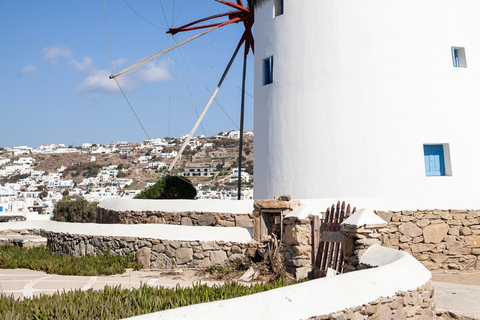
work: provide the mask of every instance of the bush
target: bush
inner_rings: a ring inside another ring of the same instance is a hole
[[[15,246],[0,246],[0,268],[7,269],[25,268],[27,269],[44,271],[50,274],[89,276],[120,274],[125,272],[126,268],[133,268],[135,271],[141,269],[141,265],[136,262],[133,255],[122,256],[118,255],[114,256],[109,252],[105,252],[101,255],[90,255],[78,258],[71,256],[65,256],[53,254],[47,249],[42,247],[26,248]]]
[[[194,199],[197,193],[196,189],[188,179],[181,177],[168,175],[162,178],[153,185],[146,189],[142,190],[139,194],[135,196],[135,199]]]
[[[85,198],[81,197],[73,201],[70,196],[65,196],[62,200],[56,203],[54,207],[54,221],[67,222],[96,223],[97,209],[97,202],[88,202]]]

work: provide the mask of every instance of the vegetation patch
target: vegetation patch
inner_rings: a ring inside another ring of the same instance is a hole
[[[74,199],[68,195],[63,197],[61,201],[55,203],[54,208],[54,221],[67,222],[94,223],[96,222],[97,210],[97,206],[98,202],[88,202],[85,198],[81,197],[77,199]]]
[[[103,255],[94,256],[92,255],[78,258],[71,256],[54,255],[45,248],[38,247],[32,248],[24,248],[16,246],[10,246],[0,246],[0,268],[7,269],[24,268],[34,270],[43,271],[52,274],[67,275],[90,276],[120,274],[125,272],[126,268],[132,268],[135,270],[141,270],[141,265],[136,262],[133,255],[119,256],[115,256],[106,251]]]
[[[163,177],[153,185],[145,189],[135,196],[135,199],[194,199],[197,193],[195,188],[189,180],[185,178],[176,176],[167,175]]]
[[[90,290],[86,291],[77,290],[68,292],[57,293],[52,296],[42,295],[32,298],[16,299],[12,296],[0,295],[0,318],[5,319],[109,319],[119,319],[171,309],[196,304],[233,298],[266,291],[288,285],[284,282],[279,280],[274,282],[246,286],[231,282],[227,282],[223,285],[210,287],[198,283],[188,288],[177,287],[173,289],[143,285],[137,289],[123,289],[119,286],[113,287],[107,287],[99,291]]]

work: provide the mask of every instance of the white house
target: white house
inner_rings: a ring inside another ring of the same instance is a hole
[[[254,99],[255,199],[270,199],[279,195],[290,195],[294,198],[385,197],[480,196],[480,171],[477,167],[480,156],[478,125],[480,100],[480,0],[419,0],[415,1],[375,0],[366,1],[348,0],[264,0],[255,9],[255,52]]]

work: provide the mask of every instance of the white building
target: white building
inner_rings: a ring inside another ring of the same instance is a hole
[[[232,171],[232,173],[229,179],[229,183],[238,182],[238,168],[233,168]],[[250,181],[249,177],[249,173],[245,170],[247,169],[242,168],[241,171],[241,176],[242,182],[248,182]]]
[[[255,199],[270,199],[279,195],[290,195],[294,198],[450,196],[480,196],[480,170],[476,167],[480,155],[478,126],[480,99],[480,2],[475,0],[428,0],[406,1],[382,0],[361,1],[351,0],[265,0],[255,9],[255,97],[254,116],[255,140]]]

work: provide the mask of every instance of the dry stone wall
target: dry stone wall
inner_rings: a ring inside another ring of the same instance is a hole
[[[384,246],[409,252],[426,267],[430,270],[435,270],[439,269],[446,270],[480,269],[480,211],[470,210],[427,210],[419,211],[376,212],[389,224],[376,240]],[[375,242],[375,238],[364,236],[370,240]]]
[[[224,265],[231,261],[247,257],[253,257],[256,252],[256,243],[239,243],[219,241],[212,242],[196,241],[175,241],[145,238],[96,236],[60,233],[42,230],[29,230],[29,232],[38,234],[47,238],[47,246],[53,253],[67,255],[72,255],[77,257],[94,254],[95,255],[102,254],[108,250],[115,255],[122,255],[133,254],[143,267],[156,269],[171,268],[178,266],[185,267],[206,267],[212,265]]]
[[[178,212],[148,211],[135,211],[131,210],[125,211],[118,211],[97,207],[97,223],[114,224],[145,224],[149,223],[156,224],[170,224],[177,225],[200,226],[235,227],[253,227],[253,214],[238,214],[211,212],[190,212],[192,211]]]
[[[429,320],[434,318],[435,311],[435,307],[433,299],[433,286],[430,282],[412,291],[396,293],[393,297],[383,297],[373,302],[354,308],[347,309],[342,311],[327,315],[323,315],[309,318],[311,320],[337,320],[341,319],[348,320],[379,319],[379,320],[402,319],[408,319]]]

